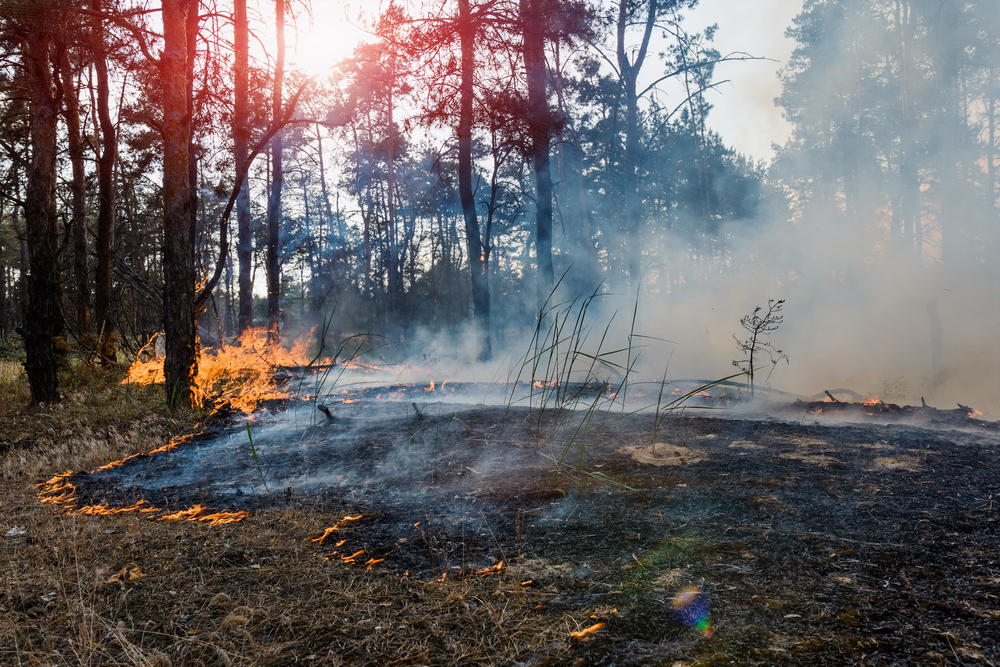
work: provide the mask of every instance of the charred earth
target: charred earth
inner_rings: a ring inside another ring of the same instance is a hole
[[[927,420],[922,426],[889,422],[830,424],[816,422],[811,404],[791,405],[801,418],[675,415],[662,419],[615,409],[596,414],[535,407],[470,405],[440,401],[418,405],[413,392],[384,401],[360,396],[318,412],[315,404],[278,404],[254,417],[249,437],[245,422],[220,425],[169,451],[136,457],[104,470],[68,476],[76,509],[138,506],[179,513],[194,505],[229,513],[292,506],[343,510],[345,519],[311,536],[313,558],[427,581],[491,575],[508,576],[533,593],[533,614],[589,613],[595,630],[517,659],[520,664],[812,664],[1000,664],[1000,541],[997,529],[998,434],[989,421],[960,427]],[[706,603],[710,634],[680,622],[670,606],[675,593],[694,588]]]

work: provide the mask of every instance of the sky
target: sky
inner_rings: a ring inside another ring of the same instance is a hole
[[[755,159],[769,160],[773,156],[772,143],[783,144],[791,130],[772,101],[781,93],[777,73],[790,56],[795,43],[783,35],[793,17],[801,11],[802,0],[702,0],[695,10],[687,15],[685,27],[693,33],[713,24],[719,25],[714,44],[724,55],[738,50],[767,60],[735,62],[719,65],[715,78],[730,80],[708,97],[714,108],[709,117],[710,127],[721,134],[726,144]],[[353,47],[365,34],[355,26],[359,13],[374,13],[380,3],[375,0],[311,0],[313,25],[304,17],[298,21],[300,32],[296,35],[288,34],[288,46],[298,50],[288,58],[314,71],[326,63],[333,63],[349,56]],[[643,70],[652,77],[661,73],[655,62],[648,62]]]
[[[782,92],[777,73],[786,63],[795,45],[793,40],[785,37],[785,30],[802,8],[802,0],[702,0],[686,21],[689,30],[696,31],[714,23],[719,26],[713,43],[723,55],[736,50],[771,60],[734,62],[720,65],[716,70],[717,78],[731,80],[707,99],[715,106],[709,117],[709,125],[722,136],[725,143],[739,152],[757,159],[769,160],[773,156],[772,143],[783,144],[788,137],[791,129],[781,116],[781,109],[774,107],[774,99]]]

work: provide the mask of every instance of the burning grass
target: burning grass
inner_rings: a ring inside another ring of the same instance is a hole
[[[122,507],[76,504],[65,470],[91,470],[184,439],[195,427],[192,414],[183,419],[167,416],[160,387],[123,383],[112,373],[65,382],[74,387],[61,404],[28,410],[24,378],[12,363],[10,376],[0,377],[5,409],[0,418],[0,579],[0,663],[62,665],[269,665],[308,660],[312,664],[512,664],[539,652],[557,655],[569,651],[569,634],[589,625],[586,613],[541,611],[554,594],[521,583],[518,574],[498,565],[475,576],[430,582],[397,575],[358,548],[344,552],[350,558],[323,559],[314,540],[330,526],[347,532],[358,516],[294,505],[280,500],[238,523],[229,523],[196,506],[185,511],[165,512],[142,500]]]
[[[552,594],[522,586],[513,575],[434,581],[416,580],[357,563],[315,557],[309,537],[319,525],[339,522],[338,515],[292,507],[275,507],[240,524],[218,527],[193,523],[165,524],[145,521],[135,514],[100,516],[54,514],[7,487],[0,516],[4,531],[14,521],[19,530],[2,539],[4,588],[0,601],[0,663],[133,665],[272,665],[307,660],[316,664],[511,664],[539,650],[567,651],[566,639],[589,620],[584,613],[541,613],[539,608]]]
[[[203,407],[210,405],[216,409],[228,406],[248,414],[264,401],[288,398],[288,392],[279,385],[275,372],[281,366],[307,366],[315,362],[330,364],[330,359],[319,360],[309,356],[307,345],[312,333],[302,336],[289,350],[279,345],[267,345],[265,328],[247,329],[237,343],[212,350],[202,350],[199,357],[198,372],[193,393],[196,406]],[[153,357],[144,361],[138,358],[129,368],[123,382],[135,385],[161,385],[165,382],[162,358],[155,354],[155,347],[152,340],[143,351],[153,350]]]
[[[538,472],[551,487],[530,486],[526,477],[503,476],[504,485],[470,494],[469,502],[490,512],[488,534],[472,539],[438,515],[410,517],[383,506],[364,507],[267,494],[240,523],[213,522],[204,506],[162,508],[137,498],[118,508],[87,500],[64,470],[92,470],[157,448],[169,449],[199,430],[192,418],[167,417],[160,387],[120,384],[120,377],[97,375],[76,380],[62,405],[26,410],[27,392],[20,380],[0,384],[6,411],[0,415],[0,578],[0,663],[133,665],[420,664],[620,664],[943,664],[950,660],[996,664],[1000,656],[987,639],[1000,631],[999,580],[990,568],[997,543],[995,497],[987,496],[998,465],[994,451],[976,443],[956,445],[929,433],[878,427],[834,429],[777,423],[679,418],[663,435],[711,455],[679,466],[657,466],[621,454],[595,464],[623,485],[588,489],[579,506],[562,499],[571,482]],[[496,435],[499,421],[484,410],[441,442],[443,462],[476,445],[482,449],[515,446]],[[670,595],[696,587],[711,597],[711,636],[677,621]],[[623,419],[631,443],[662,455],[671,450],[648,436],[658,416]],[[399,565],[405,557],[427,552],[437,568],[433,575],[408,576]],[[595,427],[590,436],[608,444],[622,434]],[[486,484],[473,469],[460,468],[458,474]],[[378,434],[368,433],[371,454],[379,452]],[[827,441],[840,433],[856,433],[849,442]],[[517,447],[531,450],[530,436]]]

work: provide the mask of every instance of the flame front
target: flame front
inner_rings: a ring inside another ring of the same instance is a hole
[[[288,398],[288,393],[277,386],[274,376],[275,368],[281,366],[305,366],[311,362],[307,348],[311,333],[301,337],[289,351],[278,345],[267,345],[265,328],[246,329],[236,345],[224,346],[216,351],[202,351],[199,356],[198,371],[193,390],[194,400],[199,407],[211,398],[219,406],[227,404],[249,415],[261,401]],[[155,357],[145,362],[137,360],[129,367],[124,383],[143,385],[164,383],[163,359]],[[328,358],[321,363],[333,363]]]

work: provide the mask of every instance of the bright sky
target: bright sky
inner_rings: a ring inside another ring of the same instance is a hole
[[[791,130],[772,101],[781,92],[777,73],[788,59],[795,44],[783,36],[792,19],[802,9],[802,0],[701,0],[699,6],[686,17],[685,27],[693,33],[715,22],[719,27],[713,44],[724,54],[738,50],[773,60],[737,62],[720,65],[716,71],[716,79],[731,81],[708,95],[714,108],[709,118],[711,127],[720,133],[727,144],[754,158],[769,160],[773,154],[771,143],[783,143]],[[298,19],[299,33],[288,32],[289,61],[297,62],[310,71],[318,71],[349,56],[354,45],[366,35],[357,27],[359,14],[376,12],[381,3],[377,0],[312,0],[313,24],[304,16]],[[660,71],[655,61],[649,61],[644,68],[652,77]],[[267,11],[268,2],[262,2],[262,10]],[[299,4],[295,12],[302,11]]]
[[[731,80],[707,98],[715,106],[709,117],[709,125],[721,134],[726,144],[757,159],[770,159],[773,155],[771,143],[785,143],[791,128],[781,117],[781,110],[775,107],[773,101],[782,91],[776,72],[787,63],[795,44],[784,36],[785,30],[802,8],[803,0],[702,0],[686,21],[689,30],[696,31],[714,23],[719,25],[713,44],[724,54],[731,51],[743,51],[755,56],[770,58],[778,62],[762,61],[737,62],[720,65],[716,71],[716,78]]]

